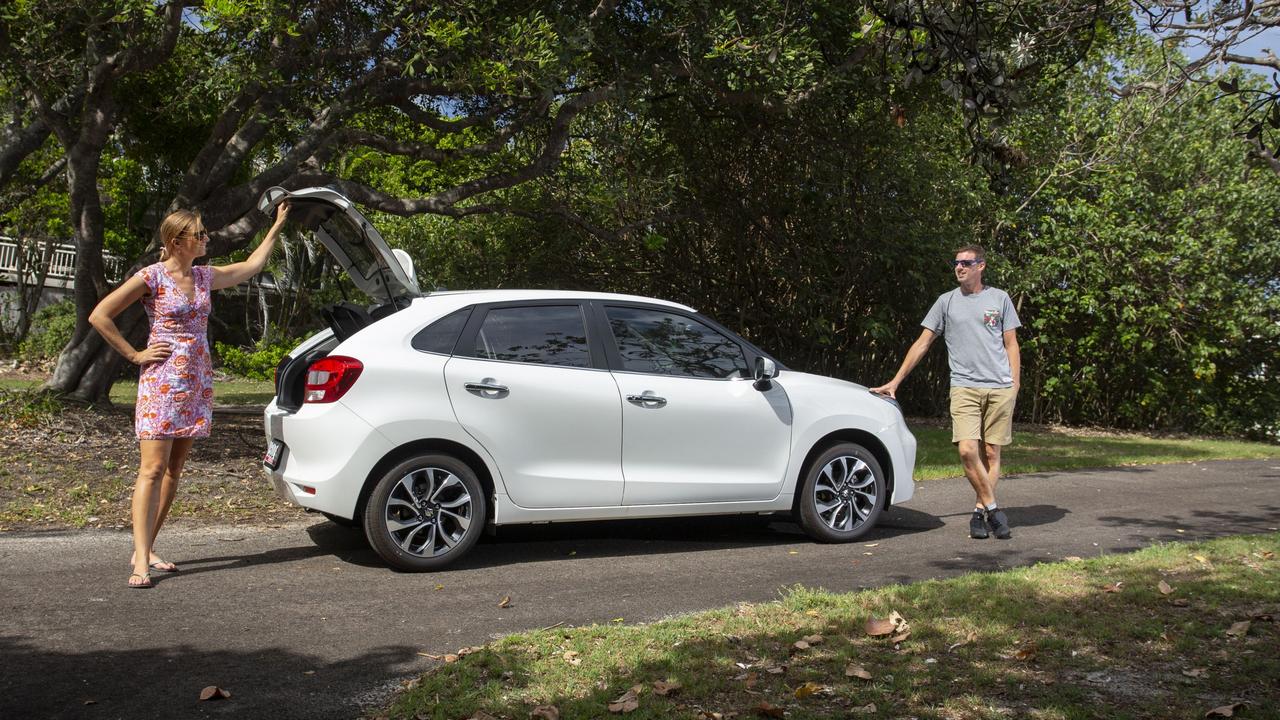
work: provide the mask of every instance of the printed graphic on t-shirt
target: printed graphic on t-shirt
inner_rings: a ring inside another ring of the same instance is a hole
[[[983,314],[983,322],[984,326],[990,329],[994,329],[998,327],[1001,319],[1001,312],[996,309],[986,309]]]

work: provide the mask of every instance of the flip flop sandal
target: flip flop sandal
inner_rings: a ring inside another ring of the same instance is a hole
[[[177,573],[180,569],[177,565],[169,561],[162,561],[152,562],[149,566],[151,570],[162,573]]]
[[[132,573],[129,577],[129,581],[126,586],[131,589],[152,589],[154,586],[149,573]],[[139,578],[143,581],[139,583],[131,582],[135,576]]]

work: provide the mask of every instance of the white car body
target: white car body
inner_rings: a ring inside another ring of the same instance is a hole
[[[335,402],[283,402],[279,395],[265,410],[265,429],[272,456],[266,471],[281,497],[339,520],[378,524],[378,509],[367,509],[371,491],[395,463],[418,454],[455,457],[475,472],[484,489],[485,525],[744,513],[798,512],[800,490],[824,483],[819,479],[805,483],[822,451],[853,444],[869,451],[839,462],[873,455],[881,479],[870,485],[869,523],[846,534],[850,540],[869,529],[884,506],[912,498],[916,443],[896,405],[853,383],[776,367],[764,352],[680,304],[629,295],[545,290],[487,290],[430,293],[372,321],[340,341],[332,328],[320,332],[295,349],[281,366],[321,356],[351,358],[363,366],[354,383]],[[725,378],[672,375],[668,361],[643,349],[644,361],[665,372],[636,372],[636,356],[621,360],[624,343],[609,332],[624,332],[626,318],[669,317],[684,331],[684,322],[721,333],[732,363],[750,362],[769,369],[753,378],[746,369]],[[487,344],[488,313],[538,313],[544,306],[571,318],[575,306],[582,315],[587,338],[570,338],[590,350],[591,366],[567,366],[502,359]],[[452,353],[417,349],[415,337],[464,317]],[[829,493],[812,502],[809,514],[834,507]],[[383,552],[387,561],[404,569],[431,569],[401,562]],[[299,204],[309,190],[287,194]],[[819,539],[840,541],[829,532]]]

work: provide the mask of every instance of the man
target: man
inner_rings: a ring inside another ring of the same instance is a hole
[[[970,522],[970,535],[974,538],[989,538],[989,528],[997,538],[1008,539],[1012,535],[1006,515],[997,505],[995,490],[999,475],[1002,446],[1010,444],[1015,400],[1020,384],[1020,353],[1015,331],[1021,325],[1008,294],[983,284],[984,250],[976,244],[959,248],[952,263],[959,288],[940,295],[922,322],[923,331],[910,348],[894,379],[870,392],[896,397],[898,386],[926,354],[937,334],[945,334],[950,368],[950,408],[953,429],[952,440],[957,447],[966,477],[976,492],[976,506]]]

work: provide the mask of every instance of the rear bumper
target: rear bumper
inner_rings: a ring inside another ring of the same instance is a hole
[[[273,400],[264,413],[264,427],[267,444],[273,439],[283,441],[285,448],[277,469],[263,468],[275,491],[282,499],[300,506],[346,518],[354,518],[358,501],[365,482],[377,462],[393,449],[391,443],[361,418],[340,402],[321,405],[304,405],[296,414],[281,410]]]

